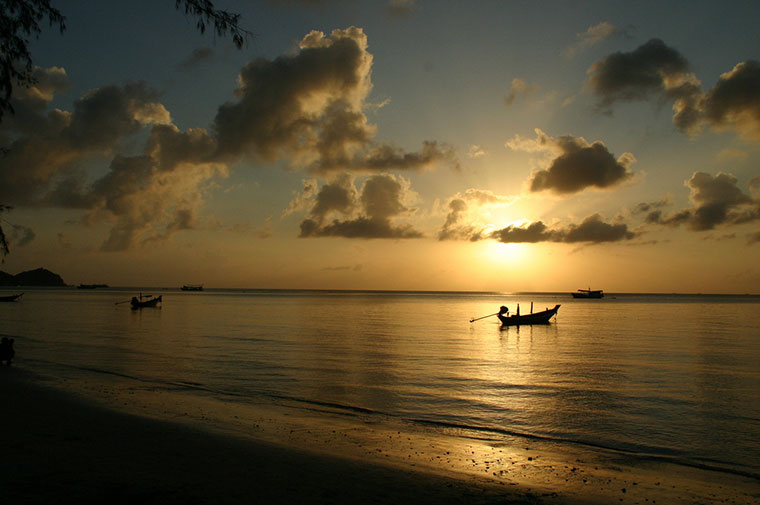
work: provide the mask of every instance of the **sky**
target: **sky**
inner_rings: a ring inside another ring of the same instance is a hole
[[[66,18],[66,32],[46,28],[31,44],[37,84],[14,90],[14,113],[0,122],[0,145],[9,150],[0,160],[0,202],[14,207],[0,216],[12,250],[0,267],[9,274],[44,266],[70,283],[104,283],[115,286],[178,286],[195,283],[214,288],[433,290],[519,292],[600,289],[610,292],[759,293],[760,287],[760,32],[756,28],[760,5],[756,2],[479,1],[347,0],[215,1],[217,7],[241,14],[240,25],[254,34],[240,50],[226,37],[197,31],[194,18],[176,10],[172,0],[89,2],[53,1]]]

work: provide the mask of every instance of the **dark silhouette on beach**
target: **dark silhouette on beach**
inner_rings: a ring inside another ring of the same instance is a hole
[[[4,363],[8,366],[10,366],[12,361],[15,356],[15,351],[13,346],[15,339],[11,338],[3,337],[0,343],[0,365]]]

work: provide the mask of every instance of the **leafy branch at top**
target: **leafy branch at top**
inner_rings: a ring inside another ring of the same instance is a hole
[[[225,36],[229,33],[233,42],[239,50],[250,36],[252,36],[251,32],[240,27],[239,24],[240,14],[232,13],[222,10],[216,9],[210,0],[176,0],[175,7],[179,10],[183,5],[186,14],[190,14],[197,17],[197,21],[196,26],[201,34],[205,33],[207,27],[213,24],[214,31],[220,36]]]
[[[41,24],[47,17],[50,27],[57,27],[62,34],[66,29],[66,19],[60,11],[51,5],[51,0],[0,0],[0,122],[5,112],[14,113],[11,101],[14,86],[19,85],[27,87],[34,85],[33,62],[28,46],[30,37],[38,38],[42,30]],[[197,17],[196,27],[202,34],[212,26],[214,31],[220,37],[230,35],[236,47],[241,48],[253,34],[239,26],[240,15],[216,8],[211,0],[175,0],[175,9],[184,9],[185,14]]]
[[[65,17],[58,10],[51,6],[50,0],[3,0],[0,4],[0,95],[0,121],[5,112],[13,113],[13,108],[10,102],[14,83],[27,87],[34,84],[32,59],[28,47],[30,37],[38,38],[41,31],[40,23],[47,18],[51,27],[57,25],[62,34],[65,30]]]

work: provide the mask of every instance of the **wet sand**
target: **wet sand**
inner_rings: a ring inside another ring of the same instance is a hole
[[[257,416],[226,411],[225,401],[202,405],[178,404],[178,397],[159,395],[129,399],[129,394],[100,384],[96,387],[113,395],[98,403],[41,383],[34,374],[17,366],[0,368],[0,422],[0,493],[5,504],[54,503],[236,504],[240,503],[377,504],[580,504],[627,503],[756,503],[760,498],[760,487],[756,480],[660,463],[644,465],[615,454],[601,459],[593,451],[564,454],[525,440],[491,440],[449,435],[443,429],[405,430],[403,426],[373,426],[356,420],[263,409]],[[241,420],[238,428],[215,430],[215,416]]]

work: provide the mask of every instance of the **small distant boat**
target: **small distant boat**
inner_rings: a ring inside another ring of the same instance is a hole
[[[203,291],[203,285],[199,284],[185,284],[187,285],[183,285],[180,289],[183,291]]]
[[[554,308],[534,313],[519,315],[519,306],[516,314],[508,315],[508,307],[502,306],[500,311],[497,315],[503,326],[515,326],[524,325],[545,324],[549,324],[551,318],[556,315],[561,305],[557,304]]]
[[[25,293],[20,293],[20,294],[4,296],[0,296],[0,302],[12,302],[18,300]]]
[[[579,289],[576,293],[571,293],[573,298],[592,299],[599,299],[604,297],[603,290],[596,290],[586,289],[588,290]]]
[[[162,296],[155,297],[151,297],[148,295],[141,295],[141,298],[133,297],[130,302],[132,309],[137,309],[151,307],[156,307],[159,302],[160,304],[162,300]],[[147,300],[142,300],[142,297],[149,297]]]
[[[79,289],[91,289],[102,288],[106,288],[109,286],[106,284],[81,284],[76,288]]]

